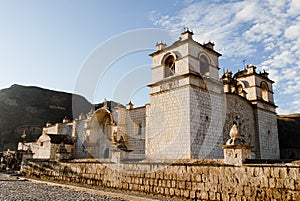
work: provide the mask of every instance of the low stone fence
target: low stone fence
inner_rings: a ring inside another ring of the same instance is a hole
[[[32,159],[26,161],[21,170],[24,175],[47,180],[53,180],[70,183],[78,183],[100,188],[128,191],[142,195],[149,194],[155,196],[163,196],[167,198],[175,198],[191,200],[300,200],[300,164],[296,163],[280,164],[249,164],[238,167],[225,165],[218,161],[212,161],[204,160],[185,162],[185,161],[172,164],[167,162],[155,163],[146,162],[132,163],[113,163],[106,161],[101,162],[92,160],[59,162],[42,160],[36,160]]]

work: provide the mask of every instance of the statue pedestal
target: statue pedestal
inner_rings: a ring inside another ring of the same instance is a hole
[[[243,145],[240,144],[236,145],[224,145],[222,146],[224,153],[224,162],[225,164],[241,166],[246,159],[250,159],[251,157],[251,146]]]
[[[120,150],[113,150],[112,152],[112,156],[111,161],[115,163],[119,163],[124,160],[127,159],[128,159],[129,152],[124,151]]]

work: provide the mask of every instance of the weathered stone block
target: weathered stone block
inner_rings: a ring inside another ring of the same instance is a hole
[[[162,180],[159,179],[158,182],[158,186],[161,187],[162,185]]]
[[[260,181],[261,187],[266,188],[270,187],[269,186],[269,183],[268,178],[264,177],[261,177],[260,179],[261,183]]]
[[[248,186],[244,186],[244,193],[246,196],[250,196],[251,194],[251,188]]]
[[[145,186],[145,193],[150,193],[151,191],[151,187],[149,186]]]
[[[170,188],[169,191],[170,196],[174,196],[175,195],[175,191],[174,188]]]
[[[296,179],[294,178],[299,178],[300,174],[299,173],[299,168],[289,168],[288,171],[288,177],[291,178]]]
[[[285,179],[284,182],[284,187],[287,189],[294,190],[295,188],[295,180],[293,179]]]
[[[230,197],[230,201],[236,201],[241,200],[236,197]]]
[[[275,188],[276,184],[275,178],[269,178],[269,187],[271,188]]]
[[[183,193],[183,197],[188,198],[190,197],[190,191],[188,190],[184,190]]]
[[[185,182],[184,181],[180,181],[179,183],[178,181],[178,187],[181,189],[185,189]]]
[[[273,167],[271,169],[271,176],[277,178],[281,177],[280,176],[279,171],[281,170],[279,168]]]
[[[209,199],[208,194],[206,191],[201,191],[196,193],[196,197],[203,200],[208,200]]]
[[[152,187],[154,185],[154,181],[156,180],[152,179],[148,180],[151,182],[149,182]]]
[[[214,192],[209,192],[209,200],[216,200],[216,193]]]
[[[295,180],[295,189],[297,192],[298,190],[300,195],[300,180],[300,179],[299,178]]]
[[[178,185],[175,185],[179,182],[173,181],[171,183],[172,188],[174,188]]]
[[[180,189],[175,189],[175,195],[178,197],[180,197],[181,194]]]
[[[123,184],[122,188],[126,190],[128,189],[128,183],[123,183]]]
[[[272,168],[268,167],[264,167],[263,172],[264,170],[264,176],[269,177],[271,176],[271,170],[270,169]]]
[[[185,184],[185,189],[190,190],[192,189],[192,183],[190,181],[186,181]]]
[[[193,177],[191,178],[193,178],[192,181],[201,182],[202,180],[202,176],[199,174],[198,174]]]

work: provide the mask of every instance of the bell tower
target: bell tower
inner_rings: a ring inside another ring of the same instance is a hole
[[[256,136],[257,140],[258,154],[257,158],[266,159],[280,159],[279,146],[278,134],[277,123],[276,106],[274,102],[273,91],[273,81],[268,78],[268,73],[264,71],[259,73],[255,72],[257,67],[252,64],[250,64],[243,70],[234,75],[234,76],[238,82],[238,87],[242,88],[246,93],[245,97],[253,104],[255,110],[256,126]]]
[[[222,106],[221,95],[223,91],[223,85],[219,79],[219,69],[218,58],[222,55],[214,50],[214,44],[211,42],[201,44],[193,40],[193,32],[187,28],[185,28],[179,40],[168,46],[162,42],[156,44],[156,51],[151,54],[152,60],[152,83],[149,85],[150,89],[150,97],[151,101],[147,108],[147,113],[146,158],[167,159],[184,159],[214,157],[222,157],[221,141],[219,141],[222,131],[222,121],[218,118],[222,117]]]
[[[210,42],[201,44],[193,40],[193,32],[187,28],[186,27],[183,33],[182,31],[180,39],[174,43],[169,47],[161,41],[156,44],[156,51],[149,55],[152,57],[152,83],[164,80],[165,78],[170,77],[176,75],[184,75],[188,73],[192,73],[201,74],[202,77],[208,77],[215,80],[219,80],[219,76],[218,57],[222,55],[214,50],[214,43]]]

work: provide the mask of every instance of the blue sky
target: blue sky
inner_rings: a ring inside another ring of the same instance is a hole
[[[270,74],[270,78],[277,82],[274,86],[276,103],[279,107],[277,111],[281,114],[300,112],[300,3],[295,0],[270,0],[262,1],[256,0],[196,1],[190,0],[180,1],[172,0],[140,1],[136,0],[120,1],[47,0],[41,1],[28,0],[24,1],[0,0],[0,88],[6,88],[15,83],[25,85],[33,85],[63,91],[80,93],[88,98],[92,102],[101,102],[104,98],[113,99],[124,104],[131,98],[136,105],[141,105],[149,101],[146,84],[151,82],[150,68],[151,62],[148,54],[154,50],[156,42],[163,38],[169,45],[172,41],[172,37],[163,37],[163,32],[157,34],[157,39],[148,32],[141,38],[146,41],[143,47],[132,47],[134,51],[127,50],[126,54],[118,55],[109,63],[109,67],[99,78],[96,83],[92,83],[92,93],[85,94],[84,90],[77,90],[76,86],[86,64],[97,50],[107,46],[130,32],[145,33],[141,30],[152,28],[167,30],[177,34],[174,40],[176,40],[183,28],[187,26],[194,31],[194,39],[200,42],[214,41],[216,50],[223,54],[220,60],[220,67],[234,71],[243,68],[243,59],[246,64],[252,63],[258,66],[258,70],[266,69]],[[130,40],[123,40],[113,47],[117,49],[137,41],[130,35]],[[127,92],[127,88],[135,86],[125,97],[120,92]],[[117,54],[110,50],[106,54]],[[84,84],[89,85],[89,77]],[[99,69],[103,67],[99,60]],[[131,85],[128,81],[135,81]]]

